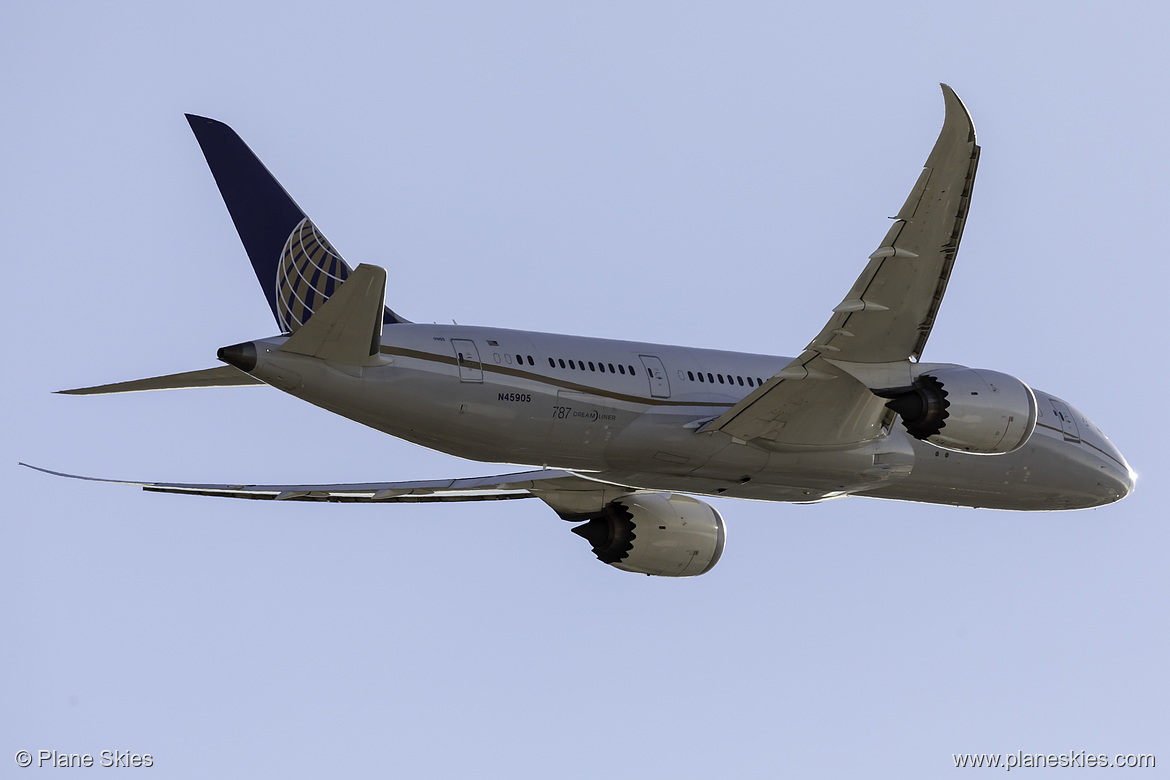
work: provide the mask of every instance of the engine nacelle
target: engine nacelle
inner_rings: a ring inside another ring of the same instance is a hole
[[[976,454],[1004,454],[1018,449],[1030,439],[1037,422],[1037,402],[1031,388],[1017,378],[999,372],[955,366],[935,369],[925,368],[913,379],[913,386],[876,391],[879,396],[892,399],[886,406],[899,414],[908,433],[943,449]]]
[[[664,493],[647,493],[626,496],[607,504],[602,512],[571,530],[590,542],[599,560],[626,571],[650,575],[678,577],[697,576],[710,570],[718,561],[724,548],[726,535],[721,515],[710,505],[685,495]]]

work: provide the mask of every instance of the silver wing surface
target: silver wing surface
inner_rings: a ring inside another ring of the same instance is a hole
[[[261,485],[173,483],[107,479],[70,474],[21,463],[25,467],[55,476],[140,487],[145,491],[265,500],[292,501],[393,503],[450,502],[540,498],[562,514],[580,514],[597,509],[615,498],[633,493],[635,489],[593,480],[569,471],[539,470],[483,477],[419,481],[365,483]]]
[[[865,366],[882,365],[888,374],[891,366],[902,364],[909,385],[909,362],[918,360],[931,331],[949,279],[967,216],[979,155],[973,123],[958,96],[946,84],[942,85],[946,109],[944,125],[918,179],[894,223],[844,300],[834,310],[829,322],[796,359],[742,401],[703,428],[703,432],[722,431],[737,439],[768,448],[841,445],[878,438],[892,414],[857,376],[865,376]]]

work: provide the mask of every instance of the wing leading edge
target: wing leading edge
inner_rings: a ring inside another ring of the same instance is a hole
[[[757,390],[703,428],[703,432],[722,431],[741,441],[750,441],[766,448],[793,446],[830,446],[877,439],[891,414],[871,391],[867,376],[909,377],[910,364],[920,358],[946,289],[966,221],[980,151],[969,114],[954,91],[942,85],[946,110],[944,125],[920,175],[894,223],[844,300],[834,309],[830,320],[799,356]]]

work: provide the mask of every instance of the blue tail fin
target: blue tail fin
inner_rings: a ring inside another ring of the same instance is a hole
[[[200,145],[278,324],[284,332],[296,332],[350,275],[351,269],[240,137],[228,126],[215,120],[188,114],[187,119]],[[386,306],[383,316],[383,324],[407,322]]]

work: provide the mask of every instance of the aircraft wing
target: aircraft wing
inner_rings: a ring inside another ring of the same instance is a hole
[[[539,497],[562,514],[581,514],[621,496],[635,490],[593,480],[569,471],[539,470],[483,477],[435,480],[368,483],[258,485],[175,483],[106,479],[64,473],[20,463],[29,468],[55,476],[140,487],[145,491],[266,500],[292,501],[395,503],[452,502],[520,499]]]
[[[702,429],[706,432],[720,430],[742,441],[754,441],[764,447],[802,446],[843,444],[877,438],[890,412],[857,376],[864,375],[865,364],[908,364],[919,359],[933,325],[949,279],[966,220],[979,154],[973,123],[954,90],[942,84],[946,108],[944,125],[917,181],[889,231],[844,300],[834,310],[829,321],[800,356],[737,405]],[[862,367],[844,370],[841,365]]]

